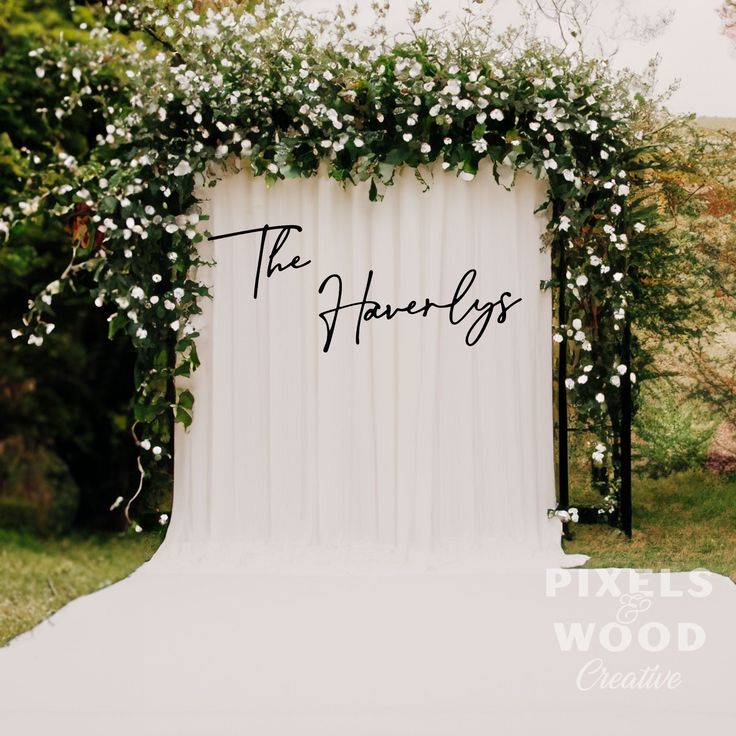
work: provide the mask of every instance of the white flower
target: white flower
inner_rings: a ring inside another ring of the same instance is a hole
[[[603,393],[597,393],[595,397],[596,401],[599,403],[604,403],[605,399],[605,397]]]
[[[178,331],[180,326],[180,320],[176,320],[171,323],[170,324],[170,328],[175,331]]]
[[[55,324],[51,323],[47,323],[45,326],[46,334],[50,334],[55,328]]]
[[[354,139],[353,144],[354,142],[355,147],[360,148],[364,146],[364,141],[360,138],[358,137]]]
[[[475,151],[479,153],[483,153],[487,150],[488,146],[486,140],[481,138],[481,139],[474,140],[472,144]]]
[[[215,156],[218,158],[222,158],[227,155],[229,150],[227,145],[222,144],[216,147]]]
[[[184,297],[185,293],[184,289],[180,287],[178,287],[173,290],[173,294],[174,298],[178,301],[182,299]]]
[[[136,336],[137,338],[142,340],[146,338],[148,334],[147,330],[141,327],[139,327],[136,332]]]
[[[160,274],[156,273],[157,274],[153,274],[151,278],[154,283],[160,283],[162,280],[162,278]]]
[[[548,159],[544,161],[544,167],[547,169],[557,170],[558,166],[557,162],[553,159]]]
[[[443,91],[444,93],[449,95],[456,96],[460,94],[461,89],[460,82],[456,79],[450,79],[447,83]]]
[[[590,264],[595,267],[599,266],[602,262],[600,258],[596,255],[591,255],[590,258]]]
[[[572,325],[575,330],[580,330],[582,327],[582,321],[578,318],[577,318],[572,321]]]
[[[43,343],[43,337],[34,335],[30,335],[28,339],[28,344],[30,345],[34,345],[40,347]]]
[[[618,188],[618,193],[620,196],[624,196],[628,195],[630,191],[630,187],[629,186],[625,184],[621,184]]]
[[[134,528],[134,530],[136,533],[140,533],[142,532],[142,528],[140,525],[136,524]]]
[[[174,310],[176,306],[175,303],[167,299],[167,300],[164,301],[164,305],[165,309],[170,310]]]
[[[411,141],[413,137],[411,133],[404,133],[402,137],[405,142],[407,142]]]
[[[620,387],[621,383],[620,378],[618,375],[614,375],[609,379],[610,383],[616,387]]]
[[[556,516],[564,523],[568,522],[571,520],[571,516],[567,511],[563,510],[559,510],[556,512]]]
[[[484,123],[487,118],[487,114],[485,112],[481,112],[476,115],[476,121],[480,124]]]
[[[12,329],[14,330],[11,330],[11,335],[12,339],[16,339],[22,335],[22,332],[16,329]]]
[[[134,286],[131,290],[130,294],[132,298],[139,300],[145,298],[145,293],[143,289],[138,286]]]
[[[117,508],[123,503],[124,499],[122,496],[118,496],[112,504],[109,509],[111,511],[115,510]]]
[[[45,75],[45,71],[42,67],[38,67],[34,70],[38,78],[43,78]]]
[[[158,522],[161,526],[165,526],[169,519],[169,515],[164,513],[159,516],[159,518]]]
[[[425,142],[423,142],[420,147],[420,149],[421,153],[426,154],[430,153],[431,151],[431,147],[429,143]]]
[[[595,132],[598,128],[599,126],[597,121],[592,119],[591,119],[587,121],[587,124],[588,128],[591,132]]]
[[[491,119],[498,120],[496,121],[501,121],[504,119],[504,115],[502,111],[499,109],[495,109],[491,111],[490,115]]]
[[[631,383],[636,383],[637,379],[635,372],[630,374],[630,379]]]
[[[583,384],[587,383],[588,379],[588,377],[586,374],[582,374],[577,378],[577,382],[582,385]]]
[[[532,122],[528,125],[530,129],[535,132],[539,130],[541,126],[539,122]]]
[[[582,342],[585,338],[585,333],[580,330],[578,330],[574,335],[574,340],[578,342]]]
[[[610,209],[611,213],[615,215],[619,215],[621,213],[622,209],[620,205],[618,204],[613,204]]]
[[[267,167],[268,171],[274,174],[277,174],[279,170],[278,165],[272,162],[270,163],[269,163]]]
[[[140,445],[144,450],[148,451],[151,447],[151,443],[149,439],[143,439],[145,440],[141,441]]]
[[[461,171],[459,175],[460,178],[466,181],[470,181],[473,180],[475,175],[472,173],[464,171]]]
[[[558,230],[563,231],[568,231],[571,223],[570,218],[566,216],[562,216],[558,225]]]
[[[565,385],[568,390],[570,390],[574,388],[575,384],[574,380],[568,377],[565,381]]]
[[[153,446],[152,451],[153,455],[159,457],[162,453],[162,448],[159,446]]]
[[[607,160],[609,157],[609,153],[606,151],[601,149],[600,156],[602,160]]]
[[[133,254],[133,251],[130,249],[125,249],[123,252],[124,257],[127,259],[128,259],[132,258]]]
[[[616,272],[613,276],[613,280],[616,282],[620,282],[622,280],[623,276],[624,275],[620,272]]]
[[[643,232],[646,228],[644,224],[640,222],[636,222],[633,227],[636,232],[639,233]]]
[[[623,376],[627,371],[627,366],[624,364],[619,364],[616,368],[617,371],[619,375]]]
[[[434,106],[430,108],[429,113],[430,117],[435,117],[440,113],[440,109],[441,109],[439,104],[435,104]]]
[[[575,176],[573,171],[570,169],[565,169],[562,173],[565,180],[566,180],[570,182],[574,181]]]
[[[52,301],[52,296],[49,294],[43,294],[41,297],[42,302],[46,304],[47,305],[51,305]]]
[[[177,260],[178,256],[176,252],[171,251],[167,253],[167,257],[171,262],[175,262]]]
[[[575,281],[576,285],[581,287],[586,285],[588,282],[588,278],[585,274],[581,274],[579,275],[578,275]]]
[[[600,452],[596,451],[597,452],[593,452],[591,457],[596,465],[601,465],[603,461],[604,457],[604,454]]]
[[[562,335],[558,333],[556,333],[553,337],[553,341],[559,343],[561,343],[563,340],[564,339]]]
[[[191,167],[188,161],[182,160],[177,165],[172,172],[174,176],[184,176],[188,174],[192,171]]]

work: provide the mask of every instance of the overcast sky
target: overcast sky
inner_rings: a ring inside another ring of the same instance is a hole
[[[621,42],[615,58],[616,63],[640,70],[645,68],[648,60],[659,53],[661,57],[660,76],[662,89],[677,78],[681,80],[679,89],[671,99],[668,105],[673,112],[695,112],[701,115],[736,117],[736,43],[724,37],[717,11],[721,0],[628,0],[633,12],[653,17],[666,8],[674,11],[674,19],[660,35],[646,42],[627,40]],[[504,27],[518,19],[515,0],[498,0],[496,10],[498,26]],[[603,0],[596,24],[605,31],[614,22],[610,15],[618,4],[616,0]],[[403,23],[410,0],[392,0],[392,26]],[[464,0],[431,0],[432,11],[455,10],[464,5]],[[304,5],[323,8],[334,7],[334,0],[304,0]],[[357,0],[362,10],[370,17],[370,0]]]

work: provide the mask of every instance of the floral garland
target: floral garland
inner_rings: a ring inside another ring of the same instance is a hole
[[[22,327],[12,335],[39,346],[53,328],[53,298],[70,285],[88,288],[96,306],[109,311],[110,335],[125,333],[137,350],[135,436],[141,451],[143,476],[150,462],[171,457],[171,416],[188,426],[195,397],[186,389],[174,390],[174,377],[188,375],[198,366],[193,318],[208,290],[196,279],[197,245],[204,237],[196,192],[204,184],[214,185],[213,162],[221,172],[238,159],[271,184],[282,178],[314,176],[323,161],[330,177],[346,185],[370,179],[370,199],[384,197],[398,167],[413,167],[422,183],[421,168],[435,161],[464,180],[475,178],[482,159],[490,159],[498,181],[500,165],[547,180],[552,215],[546,237],[556,264],[564,253],[569,322],[553,328],[553,341],[568,344],[570,373],[566,385],[577,414],[596,432],[591,461],[614,468],[614,480],[602,512],[615,513],[616,473],[611,420],[622,380],[636,381],[636,375],[620,358],[621,326],[626,318],[639,259],[646,257],[646,231],[654,216],[634,194],[640,137],[632,123],[644,103],[629,80],[617,79],[602,61],[571,59],[552,47],[536,43],[521,51],[502,37],[491,43],[484,32],[463,27],[456,33],[423,30],[387,46],[379,25],[372,35],[359,36],[348,18],[318,18],[279,4],[259,6],[252,12],[196,10],[186,1],[167,13],[156,7],[108,5],[105,22],[89,30],[89,43],[36,50],[38,76],[62,90],[56,116],[63,117],[80,105],[96,106],[105,122],[89,160],[80,162],[60,150],[54,160],[39,161],[24,197],[3,211],[0,227],[7,233],[15,222],[44,213],[71,221],[73,254],[67,270],[32,301]]]

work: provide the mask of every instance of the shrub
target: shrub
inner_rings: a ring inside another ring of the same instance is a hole
[[[0,442],[0,527],[19,529],[43,535],[63,533],[70,528],[75,519],[79,504],[79,489],[65,463],[52,451],[45,447],[29,445],[22,437],[13,437]]]
[[[638,474],[656,478],[665,477],[675,472],[704,467],[708,446],[713,436],[715,427],[713,422],[706,419],[697,405],[683,401],[675,392],[660,390],[649,391],[636,417],[634,444],[634,469]]]

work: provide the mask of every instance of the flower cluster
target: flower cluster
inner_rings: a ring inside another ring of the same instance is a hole
[[[550,218],[547,238],[555,262],[565,258],[570,321],[554,328],[554,340],[572,345],[568,388],[577,410],[596,430],[595,463],[606,463],[612,436],[607,416],[622,381],[636,376],[620,359],[620,329],[627,316],[632,274],[648,219],[632,204],[630,168],[638,142],[631,123],[637,105],[629,91],[601,62],[571,60],[554,48],[539,44],[520,50],[500,39],[489,48],[484,30],[473,36],[421,31],[388,47],[384,37],[358,37],[349,19],[312,16],[279,3],[256,6],[252,12],[210,8],[198,13],[189,0],[166,12],[156,6],[109,4],[106,21],[91,29],[89,44],[37,49],[38,76],[66,91],[55,112],[60,118],[82,105],[96,106],[105,123],[89,160],[81,162],[60,151],[53,160],[40,160],[28,194],[3,212],[0,224],[6,233],[15,221],[42,213],[71,219],[73,255],[67,270],[31,302],[22,328],[13,335],[38,346],[53,328],[53,297],[84,273],[92,274],[94,303],[109,314],[110,334],[124,333],[138,350],[136,418],[139,447],[147,461],[170,456],[170,418],[189,424],[194,397],[186,390],[173,390],[173,380],[197,368],[195,316],[209,291],[197,280],[198,244],[206,236],[199,206],[210,185],[236,161],[272,183],[284,178],[313,176],[323,164],[329,176],[345,185],[369,180],[371,199],[384,197],[398,167],[413,167],[421,183],[423,167],[434,162],[465,180],[476,177],[481,160],[490,159],[498,182],[501,168],[529,172],[548,183]],[[119,31],[146,31],[146,39],[133,42]]]
[[[575,507],[571,507],[568,509],[550,509],[547,514],[549,519],[556,518],[564,523],[579,523],[579,510]]]

